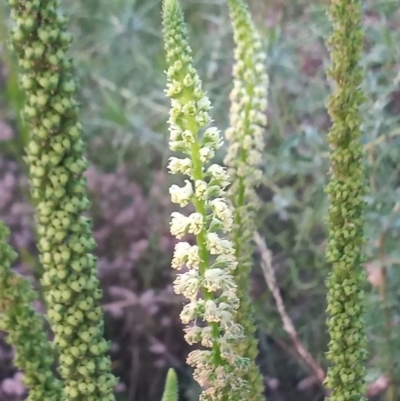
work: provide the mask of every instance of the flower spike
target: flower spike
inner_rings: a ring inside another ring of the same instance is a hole
[[[258,201],[255,189],[259,182],[262,174],[260,166],[264,147],[263,132],[267,122],[266,118],[267,96],[269,82],[265,62],[266,55],[262,50],[262,43],[247,6],[244,0],[228,0],[229,7],[234,36],[235,48],[235,64],[233,70],[234,86],[230,96],[231,103],[230,118],[230,127],[226,130],[225,135],[229,146],[225,162],[233,182],[228,192],[229,199],[233,207],[233,228],[231,235],[239,265],[233,274],[238,288],[238,296],[241,302],[238,311],[237,322],[244,327],[245,340],[237,345],[238,352],[249,358],[250,362],[249,368],[245,373],[245,379],[251,383],[253,400],[264,401],[264,390],[263,379],[255,362],[258,351],[255,335],[256,329],[253,319],[254,312],[249,294],[250,284],[250,275],[253,251],[252,240],[255,229],[255,218],[258,207]]]
[[[180,314],[182,322],[188,325],[185,330],[185,338],[189,344],[200,344],[207,349],[192,351],[188,357],[188,363],[195,368],[194,376],[203,389],[200,399],[206,401],[226,401],[230,399],[245,400],[249,392],[248,384],[242,377],[242,370],[247,369],[248,360],[235,352],[234,344],[239,341],[243,341],[243,328],[234,321],[239,302],[232,273],[237,267],[234,246],[227,236],[233,225],[232,213],[225,199],[225,188],[229,183],[229,178],[224,168],[212,163],[215,153],[223,144],[219,129],[209,126],[212,121],[209,115],[211,103],[202,89],[201,81],[194,67],[183,14],[178,0],[165,0],[163,10],[164,38],[167,63],[167,96],[171,98],[171,107],[169,121],[171,151],[183,153],[184,158],[172,157],[169,164],[169,171],[174,174],[180,173],[189,176],[183,187],[172,186],[170,190],[172,201],[182,206],[190,204],[194,206],[195,212],[187,216],[177,212],[172,214],[171,233],[181,240],[186,234],[193,234],[196,238],[196,244],[192,245],[184,241],[176,245],[172,263],[173,268],[181,270],[185,264],[189,271],[178,274],[174,284],[174,289],[177,294],[183,294],[189,301]]]
[[[23,112],[25,122],[30,131],[30,138],[25,159],[29,167],[31,194],[35,204],[39,254],[44,273],[41,281],[48,309],[48,319],[55,335],[54,344],[59,353],[60,373],[64,381],[65,401],[114,401],[113,388],[117,381],[111,372],[111,361],[107,354],[109,345],[103,336],[103,314],[100,304],[102,293],[99,284],[96,259],[92,254],[96,244],[93,238],[91,220],[84,216],[90,205],[87,195],[87,184],[84,176],[87,166],[87,161],[84,156],[85,147],[82,137],[83,128],[79,120],[79,107],[74,97],[76,86],[73,75],[73,66],[68,54],[72,37],[67,32],[67,20],[59,10],[59,0],[8,0],[15,24],[11,39],[13,47],[17,55],[20,69],[20,83],[26,95],[26,103]]]
[[[361,117],[359,109],[365,98],[361,88],[363,77],[362,69],[359,63],[363,45],[363,36],[361,28],[361,0],[336,0],[331,3],[330,14],[334,29],[328,43],[330,50],[332,63],[327,75],[335,82],[335,90],[329,100],[327,107],[333,124],[328,137],[330,149],[330,181],[326,189],[330,202],[328,217],[328,243],[326,253],[328,261],[332,264],[332,270],[327,280],[328,294],[327,311],[329,315],[327,322],[330,336],[329,348],[327,357],[331,364],[328,370],[325,385],[332,390],[329,401],[357,401],[364,400],[365,386],[367,340],[365,330],[363,285],[367,282],[362,264],[364,236],[364,197],[366,190],[362,160],[361,127]]]
[[[11,265],[17,256],[12,247],[8,244],[9,230],[0,220],[0,329],[5,331],[8,335],[6,338],[7,342],[16,348],[15,365],[23,371],[24,377],[23,381],[29,390],[28,401],[62,401],[62,389],[61,382],[55,378],[52,372],[54,361],[51,346],[43,329],[43,317],[37,313],[31,304],[38,297],[28,280],[11,270]]]

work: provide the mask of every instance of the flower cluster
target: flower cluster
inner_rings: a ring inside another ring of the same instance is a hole
[[[248,361],[234,351],[234,342],[243,341],[243,328],[235,322],[235,316],[239,303],[237,288],[233,278],[233,271],[238,267],[233,243],[226,238],[232,228],[233,220],[231,211],[225,199],[225,188],[229,183],[229,178],[225,169],[218,165],[211,163],[215,153],[222,145],[220,133],[215,127],[207,128],[211,122],[209,112],[211,105],[202,88],[200,79],[192,64],[191,50],[188,44],[187,33],[182,11],[177,0],[165,0],[163,13],[166,56],[168,67],[167,75],[168,83],[166,93],[171,99],[170,124],[170,149],[186,155],[181,158],[171,157],[168,168],[172,174],[180,173],[188,176],[184,186],[173,185],[170,189],[172,201],[183,207],[192,204],[196,211],[188,216],[178,212],[172,214],[171,233],[179,239],[189,234],[196,236],[196,245],[182,240],[176,245],[171,266],[180,271],[185,265],[189,270],[178,275],[174,283],[175,292],[183,295],[190,300],[181,313],[181,319],[184,324],[189,324],[185,330],[185,338],[189,344],[199,343],[207,349],[190,352],[187,363],[195,367],[194,377],[203,388],[201,400],[210,400],[245,399],[248,393],[248,384],[242,377],[241,370],[247,369]]]
[[[66,32],[66,20],[58,10],[59,0],[8,0],[16,26],[12,34],[12,44],[17,55],[20,69],[20,84],[26,95],[26,103],[22,113],[31,134],[26,159],[28,164],[32,197],[36,205],[36,218],[39,241],[40,261],[44,269],[42,283],[48,308],[48,317],[55,336],[54,343],[60,354],[60,372],[65,382],[65,400],[114,401],[113,390],[116,381],[111,372],[111,361],[105,354],[109,347],[103,336],[103,319],[99,300],[102,295],[97,277],[96,260],[91,253],[96,245],[92,236],[91,221],[82,215],[89,207],[86,181],[83,175],[87,166],[83,153],[82,126],[78,119],[78,105],[72,96],[76,89],[72,73],[72,63],[67,54],[72,37]]]
[[[327,260],[332,263],[332,271],[327,280],[328,294],[328,309],[329,317],[327,323],[331,337],[327,357],[331,364],[327,374],[326,385],[332,389],[330,401],[359,401],[364,399],[365,385],[366,336],[364,319],[364,297],[362,288],[366,279],[362,264],[362,248],[364,240],[364,220],[363,216],[365,187],[362,161],[361,128],[361,119],[359,108],[364,99],[361,87],[363,77],[362,70],[358,63],[362,52],[363,38],[361,27],[361,2],[357,0],[338,0],[332,3],[330,14],[334,27],[333,33],[328,43],[331,53],[332,64],[328,74],[336,83],[337,87],[328,104],[328,110],[333,123],[328,139],[330,147],[331,179],[327,187],[330,203],[328,218],[329,236],[327,250]]]
[[[43,318],[36,312],[31,304],[38,297],[29,282],[21,276],[11,271],[11,264],[16,258],[16,254],[7,242],[9,235],[9,229],[0,221],[0,329],[8,333],[7,341],[16,348],[17,352],[14,364],[24,371],[24,384],[30,389],[28,401],[57,401],[61,400],[62,392],[61,384],[54,376],[52,372],[53,359],[51,347],[46,337],[46,333],[43,329]]]
[[[257,355],[257,342],[254,335],[256,330],[253,320],[252,305],[249,295],[251,262],[253,253],[252,240],[255,228],[255,215],[258,204],[255,188],[259,182],[261,175],[261,154],[264,148],[263,131],[266,124],[266,115],[268,84],[268,76],[266,71],[265,60],[266,56],[262,50],[262,42],[252,20],[249,10],[243,0],[228,0],[233,29],[235,45],[235,63],[233,71],[234,85],[231,95],[230,126],[225,133],[229,146],[225,162],[233,182],[228,192],[229,197],[234,209],[234,224],[231,237],[235,247],[240,268],[235,271],[235,281],[238,287],[238,295],[241,301],[236,320],[243,326],[246,340],[237,346],[240,352],[250,359],[251,364],[245,376],[252,384],[253,394],[253,399],[261,401],[264,397],[263,380],[257,367],[254,362]]]

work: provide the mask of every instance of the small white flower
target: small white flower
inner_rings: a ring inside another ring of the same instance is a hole
[[[204,218],[202,214],[198,213],[192,213],[188,218],[189,224],[188,228],[188,232],[197,235],[203,230],[204,226]]]
[[[175,72],[179,72],[182,69],[183,65],[181,61],[180,60],[176,60],[173,65],[173,66]]]
[[[199,268],[201,261],[199,251],[199,247],[196,245],[192,245],[194,246],[191,246],[187,253],[187,260],[186,262],[188,267],[191,268],[195,269],[199,269]]]
[[[237,352],[236,354],[234,350],[231,342],[228,342],[226,338],[222,337],[219,342],[222,357],[230,363],[233,364],[235,363],[238,357]]]
[[[205,146],[201,148],[199,154],[200,152],[200,159],[202,163],[206,163],[210,161],[214,157],[215,153],[214,149],[208,146]]]
[[[240,305],[240,302],[237,296],[236,291],[235,289],[229,289],[227,290],[222,292],[221,296],[220,294],[220,299],[224,299],[227,301],[225,302],[221,302],[220,304],[222,309],[226,309],[232,311],[238,309]]]
[[[190,148],[193,143],[195,142],[195,138],[193,133],[189,130],[185,130],[184,132],[183,130],[182,137],[183,141],[188,148]]]
[[[220,315],[220,319],[221,325],[224,330],[234,322],[233,316],[232,312],[236,310],[230,305],[225,304],[227,303],[222,303],[219,305]]]
[[[232,253],[231,253],[227,255],[219,255],[215,260],[213,265],[211,266],[214,268],[220,268],[230,270],[235,270],[238,264],[237,259],[233,251]]]
[[[223,140],[220,134],[220,130],[219,130],[215,127],[209,127],[205,132],[203,138],[206,144],[210,147],[215,151],[221,148],[223,144]]]
[[[182,110],[184,114],[194,117],[197,116],[198,112],[197,113],[196,103],[193,101],[188,101],[187,103],[186,101],[182,107]]]
[[[251,150],[249,156],[249,160],[250,164],[254,165],[258,166],[257,165],[261,164],[262,160],[262,156],[259,151],[253,150]]]
[[[218,307],[214,300],[207,300],[206,302],[205,300],[204,316],[204,320],[208,322],[219,322],[220,320],[220,316]]]
[[[180,318],[183,324],[188,324],[190,321],[195,320],[198,316],[198,311],[199,307],[198,302],[190,302],[184,306],[180,314]]]
[[[169,146],[172,151],[181,151],[185,144],[183,141],[175,141],[171,140],[170,142],[169,140]]]
[[[201,344],[202,346],[211,348],[213,345],[215,341],[214,334],[213,336],[213,331],[211,326],[205,326],[201,331]]]
[[[207,96],[203,96],[197,103],[197,106],[199,110],[209,111],[211,108],[211,103],[208,97]]]
[[[196,180],[195,183],[195,194],[197,198],[201,200],[205,200],[207,195],[207,188],[208,186],[206,182],[202,180]]]
[[[213,164],[208,168],[207,172],[211,175],[213,179],[217,180],[222,187],[227,187],[230,183],[229,176],[227,172],[226,168],[223,167],[217,164]]]
[[[244,336],[244,334],[243,327],[239,324],[235,323],[226,326],[225,333],[224,335],[229,341],[234,340],[242,340]]]
[[[199,127],[203,127],[211,123],[211,119],[207,112],[203,111],[198,111],[195,116],[195,120]]]
[[[170,230],[171,234],[175,236],[177,239],[181,239],[187,232],[190,223],[189,218],[178,212],[174,212],[171,214],[172,220],[170,224]]]
[[[220,255],[233,254],[234,252],[233,246],[231,241],[219,237],[218,234],[214,233],[207,233],[207,247],[211,255]]]
[[[174,203],[178,204],[182,207],[184,207],[188,205],[194,192],[193,189],[191,182],[187,180],[185,180],[186,185],[184,187],[180,187],[176,185],[172,185],[169,190],[169,192],[171,196],[171,201]]]
[[[188,365],[193,366],[203,365],[207,365],[207,362],[212,360],[213,356],[213,355],[212,351],[208,350],[195,350],[191,352],[190,352],[188,356],[187,361]]]
[[[210,268],[206,270],[204,276],[203,285],[208,291],[213,292],[217,291],[221,289],[228,290],[234,290],[236,287],[233,279],[231,275],[226,273],[225,269],[217,268]]]
[[[242,141],[242,149],[248,151],[252,149],[253,145],[253,141],[251,136],[249,135],[245,135]]]
[[[170,114],[169,122],[174,124],[178,116],[179,117],[182,113],[182,106],[177,102],[173,102],[170,111],[169,116]]]
[[[217,218],[222,222],[224,231],[227,232],[231,229],[233,224],[233,220],[232,213],[229,207],[223,198],[216,198],[216,199],[211,200],[210,205],[214,212]]]
[[[173,97],[181,93],[182,91],[182,87],[181,83],[177,81],[173,81],[172,83],[168,83],[166,93],[168,97]]]
[[[176,127],[171,127],[169,131],[170,133],[170,140],[174,141],[181,140],[182,135],[182,131]]]
[[[228,164],[232,162],[232,161],[236,161],[238,153],[239,153],[240,145],[238,142],[232,142],[228,148],[227,153],[225,159],[225,163]]]
[[[179,270],[182,268],[183,264],[185,264],[188,258],[191,249],[191,245],[187,242],[180,242],[175,245],[175,247],[174,252],[172,260],[172,268]]]
[[[189,270],[189,271],[178,275],[175,280],[173,286],[174,290],[177,295],[182,294],[193,302],[196,300],[198,293],[200,289],[200,276],[198,270]]]
[[[187,74],[183,80],[183,85],[188,88],[194,85],[195,82],[193,78],[190,74]]]
[[[168,168],[172,174],[174,174],[181,173],[186,175],[190,175],[192,168],[192,163],[191,159],[187,158],[179,159],[181,158],[174,157],[170,157],[169,161]]]
[[[194,325],[193,326],[185,327],[184,330],[185,334],[184,337],[186,342],[190,345],[200,342],[202,338],[202,328],[198,326]]]

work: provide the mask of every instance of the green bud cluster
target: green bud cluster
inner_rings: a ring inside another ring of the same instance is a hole
[[[27,280],[11,270],[11,265],[17,256],[12,248],[8,243],[9,229],[0,221],[0,329],[8,333],[7,342],[16,348],[15,365],[24,372],[24,383],[29,389],[28,401],[61,401],[62,389],[61,383],[54,376],[52,372],[53,360],[51,347],[46,337],[46,333],[43,329],[43,317],[35,311],[31,303],[37,299],[37,295]]]
[[[228,192],[229,198],[234,208],[234,224],[231,236],[235,247],[239,265],[234,274],[241,303],[237,315],[237,321],[244,327],[245,341],[238,344],[238,352],[249,358],[251,363],[245,377],[251,384],[253,393],[253,400],[264,400],[264,392],[263,379],[255,362],[258,353],[257,342],[255,337],[256,327],[253,321],[254,312],[249,294],[250,284],[250,275],[253,251],[252,240],[255,228],[255,217],[258,207],[258,202],[255,189],[262,175],[260,165],[264,148],[263,131],[267,123],[265,113],[267,105],[268,79],[265,63],[266,56],[262,49],[262,43],[247,6],[243,0],[228,0],[235,44],[235,64],[233,70],[234,86],[230,96],[231,103],[230,118],[230,127],[226,130],[225,135],[229,144],[228,153],[225,159],[229,174],[233,179],[233,183]]]
[[[72,38],[66,31],[67,20],[58,10],[59,0],[8,0],[15,25],[12,35],[12,45],[17,55],[20,69],[20,83],[27,96],[23,115],[31,134],[26,159],[28,163],[32,197],[36,205],[36,218],[39,241],[40,261],[44,268],[42,283],[48,308],[48,318],[55,335],[54,344],[59,352],[60,372],[65,382],[65,400],[114,401],[113,390],[116,380],[111,373],[111,363],[107,353],[109,346],[103,337],[103,317],[99,300],[102,295],[97,277],[96,259],[91,253],[95,247],[90,220],[82,215],[90,205],[87,195],[87,184],[83,175],[88,165],[84,157],[85,146],[82,137],[82,126],[78,119],[79,107],[73,96],[76,89],[71,61],[67,55]]]
[[[329,235],[327,249],[327,259],[332,265],[332,271],[327,280],[328,294],[328,311],[329,317],[327,323],[330,335],[330,340],[327,358],[331,363],[325,383],[332,391],[329,400],[334,401],[361,401],[365,392],[365,367],[367,343],[363,317],[364,311],[364,296],[362,288],[366,280],[362,265],[363,258],[362,251],[364,240],[363,198],[366,192],[362,162],[363,155],[360,140],[362,133],[360,127],[362,123],[359,108],[365,99],[361,87],[363,76],[362,69],[358,64],[362,52],[363,38],[361,27],[361,2],[357,0],[336,0],[331,5],[330,14],[334,30],[328,42],[331,54],[331,66],[328,72],[329,77],[335,82],[336,88],[327,105],[333,124],[328,137],[330,148],[331,179],[326,189],[330,202],[328,217],[328,227]]]

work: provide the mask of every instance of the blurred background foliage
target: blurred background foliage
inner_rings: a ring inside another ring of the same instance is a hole
[[[100,274],[104,290],[104,308],[106,312],[106,335],[112,342],[113,367],[121,381],[116,390],[119,401],[159,401],[167,368],[173,366],[179,374],[182,401],[197,400],[198,390],[184,361],[189,348],[184,341],[178,316],[183,300],[175,296],[170,288],[173,275],[169,265],[174,243],[169,234],[168,224],[171,207],[168,194],[169,179],[165,167],[169,154],[166,122],[169,106],[163,92],[165,85],[160,0],[70,0],[63,3],[65,12],[70,18],[70,30],[75,38],[72,53],[81,90],[79,94],[91,166],[88,173]],[[324,191],[328,166],[326,136],[330,123],[324,104],[331,89],[323,70],[330,64],[324,42],[332,29],[326,15],[327,0],[250,0],[251,11],[264,39],[270,80],[268,127],[265,132],[264,179],[258,194],[263,201],[259,229],[273,255],[273,265],[282,298],[302,343],[325,370],[325,353],[328,341],[325,324],[325,280],[329,268],[324,261],[326,198]],[[400,46],[400,8],[397,0],[365,0],[364,4],[365,52],[362,62],[366,76],[364,86],[369,100],[363,109],[365,161],[368,176],[366,270],[368,275],[367,300],[367,327],[370,343],[367,380],[387,389],[370,399],[392,401],[400,400],[400,310],[400,252],[399,241],[400,219]],[[22,155],[27,135],[19,117],[19,108],[24,95],[18,90],[15,63],[6,48],[7,12],[4,8],[1,27],[0,84],[0,215],[13,230],[12,242],[21,255],[15,268],[29,276],[36,285],[40,269],[36,257],[34,225]],[[265,378],[267,399],[273,401],[323,400],[322,388],[313,378],[309,368],[298,356],[294,344],[285,332],[273,298],[266,286],[257,252],[254,256],[253,292],[259,328],[260,350],[259,362]],[[188,0],[182,2],[190,33],[195,62],[214,105],[213,116],[221,129],[227,128],[233,45],[225,0]],[[13,352],[0,336],[0,401],[17,401],[25,397],[21,376],[12,365]],[[45,310],[41,302],[36,308]]]

